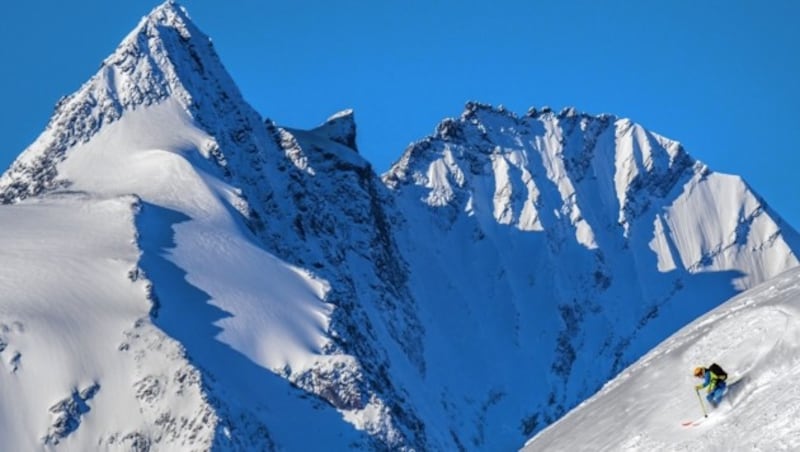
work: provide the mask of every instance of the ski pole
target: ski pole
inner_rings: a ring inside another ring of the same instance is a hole
[[[708,415],[706,411],[705,406],[699,393],[699,389],[696,388],[696,393],[702,409],[704,416],[704,417],[708,417]]]

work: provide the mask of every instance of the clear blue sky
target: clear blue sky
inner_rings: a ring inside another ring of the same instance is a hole
[[[361,152],[381,173],[399,156],[408,143],[430,133],[441,118],[459,115],[467,99],[503,105],[521,114],[530,106],[574,107],[589,113],[610,113],[630,118],[663,135],[681,141],[690,153],[716,171],[739,174],[796,228],[800,228],[800,170],[800,1],[572,1],[433,1],[429,0],[329,1],[292,0],[283,2],[183,0],[193,19],[214,41],[221,58],[245,96],[258,111],[282,125],[307,128],[317,124],[339,109],[355,108]],[[112,2],[105,0],[4,2],[0,8],[0,167],[4,168],[42,131],[58,98],[74,91],[96,71],[101,61],[158,1]]]

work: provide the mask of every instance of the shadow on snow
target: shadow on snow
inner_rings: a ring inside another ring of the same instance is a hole
[[[313,413],[315,426],[326,425],[333,427],[333,435],[363,440],[363,434],[344,421],[338,413],[322,401],[293,386],[287,381],[265,368],[260,366],[238,351],[216,338],[223,329],[216,324],[221,320],[232,317],[232,314],[212,304],[210,295],[187,281],[187,272],[170,260],[170,251],[176,247],[174,226],[192,220],[181,212],[144,202],[136,218],[136,226],[139,233],[138,243],[142,252],[139,264],[153,285],[153,308],[151,312],[152,323],[184,346],[188,360],[201,372],[203,386],[209,402],[221,417],[226,430],[217,425],[213,446],[224,447],[231,444],[230,436],[239,441],[248,433],[252,442],[267,443],[271,449],[275,446],[266,425],[273,429],[277,426],[290,437],[310,439],[316,435],[304,435],[309,427],[309,414]],[[258,420],[256,425],[250,425],[250,431],[239,431],[251,416]]]

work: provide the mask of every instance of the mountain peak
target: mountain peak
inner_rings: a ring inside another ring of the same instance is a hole
[[[513,119],[517,119],[517,116],[514,112],[507,109],[501,104],[496,107],[490,104],[474,101],[468,101],[465,105],[464,110],[460,116],[460,121],[467,121],[481,117],[483,115],[492,115],[504,116]]]
[[[356,126],[353,109],[346,109],[332,115],[321,125],[313,129],[313,132],[324,136],[333,141],[344,145],[357,152],[356,135]]]
[[[243,99],[238,89],[220,61],[209,38],[193,24],[184,8],[174,1],[170,0],[152,10],[123,40],[112,55],[104,60],[98,72],[74,93],[61,99],[58,103],[46,129],[29,148],[25,150],[0,179],[0,203],[11,203],[69,183],[55,180],[58,174],[56,165],[65,158],[68,149],[88,141],[106,125],[118,121],[126,112],[161,103],[170,98],[204,127],[212,129],[227,117],[230,121],[251,123],[244,127],[253,130],[260,126],[260,118]]]
[[[117,52],[127,46],[125,44],[131,41],[137,41],[139,36],[162,37],[158,34],[159,29],[164,30],[168,29],[177,31],[182,38],[187,40],[194,36],[202,40],[208,40],[208,38],[195,26],[190,17],[187,10],[177,2],[173,0],[167,0],[141,19],[139,23],[128,35],[118,47]]]
[[[114,71],[113,86],[107,87],[124,99],[130,90],[143,94],[130,101],[134,107],[139,99],[147,104],[163,96],[177,94],[187,107],[193,102],[198,90],[202,91],[202,84],[214,78],[221,78],[228,86],[234,84],[223,68],[209,38],[193,24],[186,10],[175,1],[169,0],[152,10],[120,44],[114,53],[103,62],[99,75],[105,71]],[[124,78],[117,82],[119,76]]]
[[[693,161],[678,143],[655,134],[630,121],[606,114],[589,115],[569,106],[557,112],[549,107],[530,109],[523,118],[504,108],[469,101],[460,117],[444,119],[437,127],[434,134],[411,145],[403,156],[384,176],[384,181],[393,188],[402,184],[423,185],[428,192],[424,197],[432,205],[454,204],[457,208],[467,211],[474,194],[473,186],[481,186],[507,180],[515,171],[523,176],[516,182],[519,192],[504,201],[497,197],[487,203],[494,208],[486,210],[499,221],[511,221],[524,229],[538,230],[544,227],[540,210],[543,190],[555,186],[551,192],[555,210],[574,208],[571,198],[580,184],[600,183],[599,187],[588,189],[613,193],[618,209],[618,215],[602,220],[609,225],[623,225],[626,231],[632,218],[651,206],[649,196],[661,197],[694,174]],[[520,204],[518,211],[513,211],[514,199],[526,199],[530,202]],[[570,222],[578,221],[582,214],[576,212]],[[514,184],[510,184],[503,192],[512,193]],[[563,221],[567,217],[561,216],[550,222]],[[595,246],[588,240],[588,246]]]
[[[190,21],[188,13],[184,7],[174,0],[168,0],[156,7],[146,16],[143,19],[153,23],[168,24],[175,24],[176,21],[185,23]]]

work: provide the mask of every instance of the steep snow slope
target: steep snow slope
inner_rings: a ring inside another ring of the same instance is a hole
[[[23,288],[10,281],[32,281],[26,273],[53,266],[71,269],[67,279],[96,278],[76,287],[60,279],[42,279],[44,296],[29,304],[43,314],[67,292],[64,310],[114,301],[108,325],[39,329],[31,353],[47,353],[44,342],[62,341],[65,362],[87,362],[86,372],[58,366],[52,374],[53,393],[34,394],[38,379],[13,394],[15,404],[32,403],[26,423],[12,421],[14,404],[2,404],[0,431],[25,449],[56,441],[72,450],[128,442],[131,447],[312,450],[355,448],[436,450],[513,448],[601,387],[607,380],[676,329],[737,292],[797,264],[798,236],[737,178],[716,174],[694,160],[676,143],[615,117],[532,111],[523,119],[502,109],[470,103],[460,118],[442,121],[435,134],[414,144],[382,180],[358,152],[353,111],[342,111],[311,131],[283,128],[259,116],[243,99],[208,40],[171,0],[147,15],[89,82],[59,104],[47,129],[0,179],[0,215],[9,223],[9,245],[19,236],[24,247],[35,247],[36,239],[23,228],[38,221],[39,233],[50,235],[62,210],[95,211],[98,204],[116,206],[114,212],[91,213],[91,220],[67,214],[76,233],[51,248],[64,251],[109,221],[108,240],[82,243],[77,264],[67,252],[34,252],[6,270],[0,305],[13,332]],[[104,256],[116,256],[126,273],[95,272]],[[114,415],[106,386],[120,390],[123,409]],[[26,363],[13,352],[5,361],[19,373]],[[33,313],[22,320],[32,325],[57,322]],[[93,291],[108,286],[108,295]]]
[[[404,289],[391,280],[404,277],[398,272],[385,279],[394,264],[392,243],[379,243],[388,226],[375,228],[367,221],[386,222],[378,200],[381,183],[355,149],[355,125],[350,111],[337,114],[315,131],[295,132],[307,145],[302,149],[292,134],[259,117],[243,99],[219,61],[208,40],[176,3],[168,2],[147,15],[85,86],[60,102],[47,129],[0,179],[0,197],[6,204],[65,190],[92,198],[135,194],[142,202],[135,222],[142,275],[148,279],[152,324],[182,345],[196,372],[212,411],[205,416],[215,445],[263,448],[359,447],[372,442],[394,447],[425,444],[423,428],[390,380],[384,343],[402,342],[401,360],[415,354],[418,368],[421,336],[405,327],[382,323],[395,305],[408,318],[411,304],[395,302]],[[316,435],[298,435],[298,422],[313,418],[322,422]],[[341,187],[313,182],[314,168],[333,174]],[[344,204],[341,211],[314,206],[330,194]],[[140,441],[163,445],[158,428],[140,433]],[[316,241],[311,233],[337,225],[345,235],[328,234]],[[299,402],[290,385],[319,397]],[[203,448],[211,444],[207,438],[194,438],[190,445]],[[341,193],[352,189],[365,195],[348,201]],[[333,425],[324,420],[332,406],[338,410]],[[86,435],[105,436],[104,424]],[[264,249],[278,253],[296,267],[280,261]],[[157,400],[158,411],[169,410],[168,402]],[[355,433],[351,425],[369,433],[370,439]],[[382,322],[374,328],[367,313]],[[347,259],[349,267],[339,267],[340,259]],[[362,301],[376,304],[362,308]]]
[[[98,441],[131,445],[136,440],[136,428],[148,428],[158,417],[146,409],[148,402],[134,397],[133,386],[148,391],[148,376],[170,389],[169,401],[175,410],[165,412],[170,416],[189,420],[197,435],[206,439],[213,433],[199,420],[207,410],[196,383],[181,384],[168,377],[174,371],[192,372],[181,355],[180,346],[145,323],[137,324],[140,319],[146,319],[151,306],[146,297],[146,282],[135,278],[138,255],[135,239],[134,218],[136,199],[131,196],[107,200],[67,197],[1,208],[0,219],[4,232],[0,238],[1,255],[0,284],[3,289],[0,301],[0,352],[2,356],[0,426],[5,450],[36,450],[47,444],[65,443],[77,449],[93,447]],[[83,435],[88,423],[104,423],[103,436]],[[166,357],[171,354],[176,357],[173,366],[165,366]],[[164,352],[154,355],[146,352],[155,347],[163,348]],[[141,353],[141,360],[131,359],[134,353]],[[83,239],[92,236],[91,244]]]
[[[324,335],[332,308],[321,300],[328,287],[304,272],[282,263],[259,247],[230,203],[234,190],[205,173],[216,168],[198,155],[199,144],[208,138],[175,103],[169,101],[127,114],[101,131],[88,142],[70,149],[70,157],[59,166],[59,174],[72,182],[70,192],[58,192],[40,202],[25,202],[0,209],[5,230],[3,249],[3,297],[0,308],[5,329],[4,348],[9,355],[0,426],[4,437],[20,441],[20,450],[61,442],[73,451],[125,442],[172,447],[232,447],[318,449],[328,445],[364,442],[333,410],[312,400],[266,369],[310,366],[329,340]],[[295,435],[311,417],[318,421],[314,435]],[[96,201],[97,192],[111,198]]]
[[[794,383],[800,376],[800,270],[793,269],[732,299],[684,328],[655,348],[609,383],[597,394],[528,442],[523,450],[530,451],[568,450],[575,451],[630,451],[653,450],[689,451],[724,451],[731,450],[792,451],[800,449],[800,387]],[[708,365],[713,361],[718,362],[730,374],[731,384],[723,401],[705,420],[693,388],[698,380],[690,375],[696,365]],[[682,421],[699,420],[696,426],[684,427]]]
[[[19,440],[23,450],[60,441],[71,450],[85,450],[95,445],[109,446],[124,440],[141,447],[320,449],[334,444],[356,446],[369,443],[329,406],[307,396],[274,373],[284,369],[339,368],[353,358],[322,355],[333,344],[327,333],[333,306],[323,301],[329,284],[268,254],[250,231],[245,190],[270,191],[251,167],[263,156],[280,149],[267,135],[257,115],[244,103],[204,37],[171,1],[153,11],[105,62],[99,74],[59,106],[47,131],[24,153],[0,181],[5,202],[49,194],[70,199],[70,204],[25,202],[2,209],[9,240],[32,247],[37,235],[24,233],[25,224],[41,219],[39,234],[56,236],[62,210],[87,211],[96,199],[136,199],[121,220],[122,226],[103,229],[106,216],[86,219],[72,214],[74,233],[40,254],[32,253],[6,268],[1,308],[10,325],[42,323],[42,319],[18,317],[24,310],[14,301],[23,290],[11,281],[35,282],[46,292],[29,307],[33,313],[58,312],[62,327],[26,329],[39,346],[30,348],[25,369],[52,379],[53,392],[39,391],[40,380],[30,379],[2,407],[2,436]],[[105,322],[95,314],[80,318],[90,326],[67,320],[108,303],[107,298],[122,300],[106,308],[114,322]],[[41,278],[44,261],[69,270],[66,277]],[[155,348],[146,358],[129,344],[120,345],[126,335],[133,335],[141,345]],[[101,229],[107,242],[86,242],[73,254],[71,244],[91,235]],[[126,271],[94,271],[108,259],[120,259]],[[315,435],[296,435],[312,417],[315,421]],[[63,364],[33,358],[61,352]],[[30,406],[32,418],[16,416],[17,404]],[[244,191],[223,181],[247,179]],[[175,400],[189,389],[194,391],[190,402]],[[56,342],[66,337],[64,350],[43,345]],[[19,367],[17,354],[9,357],[10,366]],[[124,255],[109,244],[130,249]],[[123,278],[113,289],[102,289]],[[151,416],[135,414],[147,408]],[[11,377],[24,379],[19,370]]]
[[[267,248],[289,262],[312,268],[314,273],[329,282],[331,289],[325,300],[336,306],[329,331],[336,345],[326,351],[331,354],[347,354],[356,360],[335,369],[295,370],[284,375],[299,386],[317,394],[342,411],[346,419],[381,439],[391,447],[442,448],[449,440],[445,433],[424,423],[414,388],[422,384],[420,378],[427,371],[423,354],[425,337],[416,314],[416,303],[409,294],[407,284],[407,266],[394,240],[393,227],[401,221],[388,191],[355,148],[355,125],[352,112],[346,111],[335,115],[319,127],[309,131],[276,127],[268,122],[267,127],[277,135],[289,163],[284,170],[288,175],[284,194],[288,207],[251,204],[261,218],[269,218],[259,231]]]
[[[558,114],[546,110],[519,117],[502,109],[470,102],[461,117],[442,121],[435,134],[412,145],[383,179],[396,194],[398,207],[410,220],[398,239],[410,269],[409,286],[417,301],[426,336],[426,360],[441,365],[427,375],[426,385],[446,409],[447,428],[473,443],[468,447],[493,449],[508,448],[515,435],[536,432],[601,387],[603,383],[674,331],[736,293],[797,264],[798,235],[765,205],[739,178],[715,173],[689,156],[678,143],[652,133],[629,121],[606,115],[590,116],[566,110]]]

